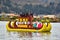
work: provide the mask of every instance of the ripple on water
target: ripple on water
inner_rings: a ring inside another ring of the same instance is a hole
[[[33,32],[8,32],[6,29],[6,25],[7,21],[0,21],[0,40],[60,40],[60,31],[59,33],[60,29],[60,23],[50,23],[52,24],[52,28],[51,32],[45,32],[41,33]]]

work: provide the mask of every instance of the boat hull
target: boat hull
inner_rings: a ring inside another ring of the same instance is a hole
[[[43,23],[43,27],[42,28],[37,30],[35,29],[19,29],[15,28],[13,29],[9,27],[9,23],[11,22],[8,22],[6,26],[7,30],[10,31],[15,31],[26,32],[48,32],[46,31],[50,32],[51,28],[51,24],[49,23],[47,28],[46,25],[47,24]],[[14,27],[14,21],[11,26]]]

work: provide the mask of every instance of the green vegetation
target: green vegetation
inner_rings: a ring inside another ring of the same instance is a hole
[[[18,17],[14,16],[10,17],[12,16],[0,16],[0,21],[12,21],[16,19]]]

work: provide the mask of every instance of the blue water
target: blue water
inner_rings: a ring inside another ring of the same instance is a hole
[[[50,23],[52,24],[52,28],[51,32],[45,32],[41,33],[40,31],[40,33],[36,32],[37,33],[31,32],[8,32],[6,29],[6,25],[7,21],[0,21],[0,40],[60,40],[60,23]]]

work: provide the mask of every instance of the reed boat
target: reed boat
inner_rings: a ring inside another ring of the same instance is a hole
[[[14,31],[27,32],[50,32],[51,28],[51,23],[49,22],[47,22],[47,24],[43,22],[36,22],[38,21],[34,22],[33,20],[34,18],[30,15],[31,16],[28,16],[24,17],[22,16],[16,19],[19,21],[9,21],[6,26],[7,30],[10,31]]]

